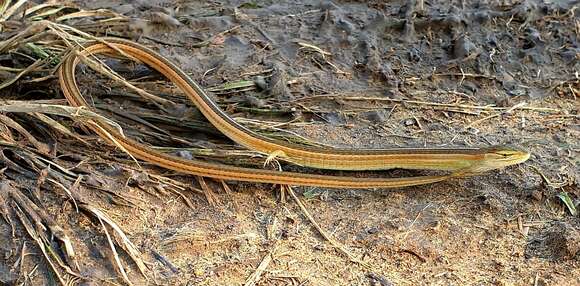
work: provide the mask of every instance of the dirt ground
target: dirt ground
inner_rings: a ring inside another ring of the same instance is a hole
[[[69,185],[122,230],[145,262],[143,274],[113,227],[105,227],[88,203],[78,210],[67,194],[50,182],[50,174],[20,166],[32,165],[9,141],[37,147],[0,120],[0,132],[12,129],[13,136],[2,136],[0,168],[0,285],[48,285],[59,281],[21,218],[19,193],[44,210],[52,222],[65,230],[75,250],[74,262],[61,251],[51,259],[61,273],[82,285],[128,284],[117,266],[120,262],[133,285],[580,285],[580,220],[577,211],[580,200],[580,42],[580,1],[164,1],[77,1],[45,18],[50,20],[79,10],[106,9],[125,16],[123,21],[94,25],[99,17],[74,18],[61,22],[97,36],[111,35],[130,38],[152,48],[175,63],[215,96],[221,107],[254,130],[346,148],[435,147],[511,145],[531,152],[531,158],[523,164],[467,178],[460,178],[430,185],[391,190],[350,190],[298,187],[293,188],[316,223],[353,257],[349,258],[322,236],[288,192],[282,200],[279,186],[217,181],[206,179],[207,189],[198,178],[172,172],[141,162],[142,169],[120,150],[109,145],[70,119],[54,117],[90,144],[67,135],[45,136],[50,128],[31,123],[32,116],[5,113],[28,129],[52,150],[47,157],[75,174],[84,174],[84,182]],[[109,59],[108,65],[153,93],[176,101],[182,109],[159,111],[104,77],[82,68],[76,75],[82,90],[103,113],[122,123],[128,134],[156,146],[176,147],[167,151],[183,157],[197,157],[199,148],[224,149],[210,156],[216,161],[260,166],[263,159],[226,152],[239,148],[211,128],[171,84],[141,65]],[[0,90],[1,99],[64,101],[55,77],[34,82],[31,76]],[[18,54],[3,52],[0,65],[18,67],[24,63],[13,60]],[[47,227],[47,244],[64,249],[54,228]],[[23,20],[0,38],[4,41],[28,25]],[[418,172],[395,170],[386,172],[391,176],[410,176]],[[164,137],[142,122],[162,127],[171,134]],[[118,253],[118,262],[108,242],[110,235]],[[287,170],[314,171],[286,165]]]

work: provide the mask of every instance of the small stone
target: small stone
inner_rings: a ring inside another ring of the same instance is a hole
[[[457,59],[461,59],[469,56],[473,53],[477,51],[477,48],[474,43],[470,40],[468,36],[460,36],[455,42],[453,48],[454,57]]]
[[[414,118],[409,118],[404,120],[404,125],[406,126],[410,126],[415,124],[416,122]]]
[[[177,152],[177,156],[188,160],[192,160],[193,158],[193,154],[192,156],[191,152],[183,150],[181,150]]]
[[[334,125],[339,125],[345,123],[345,121],[343,117],[339,113],[335,112],[327,112],[329,113],[324,113],[322,116],[329,124]]]
[[[366,118],[368,120],[374,123],[380,123],[385,122],[388,118],[388,113],[384,110],[372,110],[374,111],[369,111],[364,113],[364,115]]]
[[[543,42],[541,38],[541,35],[539,31],[533,28],[529,27],[528,27],[525,32],[525,42],[523,46],[523,49],[527,49],[534,48],[538,43]]]
[[[131,4],[127,4],[123,5],[115,6],[111,7],[112,10],[120,14],[127,14],[133,11],[135,11],[136,8]]]
[[[462,88],[471,93],[471,94],[475,94],[479,88],[476,84],[470,81],[463,81],[462,86]]]
[[[245,104],[251,107],[259,108],[263,108],[266,105],[264,100],[258,98],[250,95],[245,95],[243,98]]]
[[[257,76],[254,78],[254,82],[259,89],[262,90],[266,90],[268,87],[268,85],[264,77],[262,76]]]
[[[181,22],[170,15],[160,12],[152,12],[151,15],[151,22],[153,23],[165,25],[165,26],[174,28],[180,26]]]

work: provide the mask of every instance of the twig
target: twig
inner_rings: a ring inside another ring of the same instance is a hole
[[[18,205],[16,205],[15,212],[20,221],[24,226],[25,229],[30,236],[36,243],[38,247],[39,247],[51,269],[57,278],[61,285],[66,286],[68,285],[63,278],[58,270],[56,266],[52,261],[46,250],[45,246],[42,240],[32,226],[30,221],[26,217]]]
[[[0,100],[0,111],[5,112],[35,113],[41,113],[64,116],[74,119],[80,119],[84,120],[91,119],[96,121],[105,123],[115,128],[123,136],[123,131],[119,124],[109,119],[83,107],[73,107],[69,106],[39,103],[30,103],[26,101],[4,101]]]
[[[334,94],[327,94],[323,95],[318,95],[300,98],[290,102],[295,102],[311,100],[330,98],[337,98],[342,100],[363,101],[391,102],[395,102],[405,104],[446,107],[459,108],[472,109],[492,111],[503,111],[508,110],[512,107],[498,107],[489,105],[485,106],[472,105],[460,104],[450,104],[431,102],[420,101],[414,100],[396,99],[381,97],[368,97],[350,96],[346,96]],[[521,106],[516,109],[543,112],[561,113],[563,110],[551,108],[537,107]]]
[[[569,184],[570,183],[569,181],[557,182],[555,183],[553,182],[545,176],[541,170],[535,166],[529,166],[533,169],[540,175],[547,185],[555,189],[563,187]]]
[[[100,210],[90,205],[86,204],[80,204],[80,207],[91,213],[109,225],[121,239],[122,244],[124,248],[129,255],[135,263],[143,277],[147,278],[146,271],[147,268],[142,258],[142,254],[129,239],[126,235],[116,223],[106,214]]]
[[[122,277],[125,282],[129,285],[133,285],[129,278],[128,277],[124,268],[121,262],[113,242],[105,224],[103,222],[99,216],[98,219],[105,233],[108,242],[112,252],[117,268],[121,274]]]
[[[196,177],[210,206],[215,206],[220,203],[219,202],[218,198],[214,195],[212,191],[207,184],[204,178],[200,176],[196,176]]]
[[[75,51],[77,57],[79,57],[83,63],[87,64],[92,69],[97,72],[108,77],[113,80],[120,83],[129,89],[135,92],[141,96],[152,101],[152,102],[163,105],[172,103],[171,101],[161,98],[133,85],[97,58],[92,59],[84,55],[77,51]]]
[[[486,120],[492,119],[493,118],[498,117],[502,114],[501,113],[497,113],[492,115],[473,121],[466,126],[466,128],[474,127],[473,126],[478,124]]]
[[[357,258],[340,244],[340,243],[335,240],[324,230],[320,226],[308,211],[304,205],[296,195],[293,190],[290,186],[286,186],[286,189],[291,196],[300,208],[303,213],[310,222],[317,230],[333,247],[337,249],[349,258],[353,262],[358,264],[366,268],[370,268],[370,265],[364,262]]]
[[[223,36],[241,27],[240,25],[239,25],[223,31],[214,35],[203,41],[189,45],[194,48],[198,48],[206,46],[213,42],[217,37]]]
[[[19,1],[12,5],[11,7],[4,11],[4,12],[0,18],[0,22],[2,22],[8,20],[21,6],[27,2],[27,0],[19,0]],[[5,2],[9,3],[11,2],[7,1]]]
[[[273,258],[274,252],[275,252],[277,247],[276,248],[276,244],[264,257],[259,265],[256,269],[246,280],[244,284],[244,286],[255,286],[259,281],[263,273],[271,262]]]
[[[36,68],[40,66],[46,62],[46,59],[39,59],[21,71],[15,76],[12,78],[5,81],[1,84],[0,85],[0,90],[5,88],[9,86],[14,83],[23,76],[31,71]]]
[[[39,141],[22,126],[18,123],[6,115],[0,114],[0,123],[3,123],[11,128],[15,129],[16,130],[22,135],[41,153],[45,155],[46,155],[50,153],[50,147],[45,143]]]

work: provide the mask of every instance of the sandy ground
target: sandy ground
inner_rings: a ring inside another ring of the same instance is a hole
[[[75,1],[84,9],[107,8],[132,18],[124,27],[92,32],[130,37],[159,51],[207,89],[242,79],[254,84],[247,91],[217,92],[216,99],[234,116],[276,121],[295,120],[285,128],[319,143],[348,148],[386,148],[394,146],[473,146],[512,145],[532,152],[531,159],[523,164],[469,178],[455,179],[437,184],[393,190],[337,190],[318,188],[293,188],[316,222],[360,262],[354,262],[324,239],[294,201],[288,195],[282,202],[278,186],[230,182],[226,192],[219,181],[206,180],[213,193],[213,205],[204,195],[188,189],[181,195],[165,190],[169,185],[151,176],[160,175],[197,188],[197,179],[144,164],[142,172],[119,151],[92,136],[90,148],[74,143],[65,150],[80,150],[89,159],[80,170],[111,192],[87,188],[84,192],[123,229],[147,262],[146,279],[123,250],[119,255],[134,285],[243,285],[258,273],[257,285],[580,285],[580,221],[557,195],[565,194],[578,206],[580,131],[579,118],[580,24],[574,2],[503,1],[501,5],[461,1],[462,5],[439,1],[392,1],[291,1],[118,1]],[[100,223],[76,209],[63,193],[43,188],[33,193],[51,216],[68,230],[76,250],[80,274],[95,278],[94,285],[122,282]],[[22,273],[32,273],[25,284],[36,285],[54,282],[51,271],[21,225],[16,224],[16,234],[12,237],[10,225],[0,218],[0,253],[4,253],[5,263],[0,263],[0,281],[24,283],[12,268],[25,244],[29,253]],[[156,94],[180,95],[171,85],[149,85]],[[91,77],[79,80],[87,92],[104,93]],[[142,70],[116,63],[128,76],[139,78]],[[188,136],[192,139],[224,142],[223,138],[207,135]],[[110,95],[106,102],[116,107],[128,102]],[[57,161],[70,168],[79,162],[72,157]],[[416,174],[395,169],[391,176]],[[176,127],[175,132],[200,131],[193,127],[184,131]],[[19,183],[14,175],[1,178]],[[355,97],[372,97],[376,100],[359,100]],[[323,52],[299,43],[319,47]],[[54,87],[55,98],[62,98]]]

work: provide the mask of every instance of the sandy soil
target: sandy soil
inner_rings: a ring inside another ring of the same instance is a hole
[[[317,188],[294,188],[315,220],[354,256],[366,264],[353,262],[323,238],[293,200],[281,201],[279,189],[268,185],[229,182],[230,191],[224,191],[219,182],[206,180],[213,193],[214,204],[209,204],[207,197],[192,190],[182,192],[185,198],[163,189],[168,185],[150,176],[159,174],[196,187],[196,177],[185,176],[144,164],[142,172],[121,152],[92,137],[90,148],[73,142],[66,150],[82,149],[89,161],[81,168],[111,193],[88,188],[84,192],[124,230],[148,263],[145,279],[125,252],[120,251],[120,258],[135,285],[243,285],[264,265],[258,285],[580,285],[580,221],[557,195],[566,194],[577,206],[579,202],[580,113],[578,72],[580,68],[578,1],[505,1],[489,5],[474,1],[417,1],[300,1],[102,1],[74,1],[84,9],[107,8],[132,18],[125,27],[92,32],[129,37],[154,48],[182,68],[207,89],[243,79],[253,83],[247,91],[216,91],[216,98],[233,116],[276,121],[296,120],[285,128],[314,141],[347,148],[386,148],[394,146],[486,146],[507,144],[531,151],[532,157],[526,163],[472,177],[430,185],[393,190],[337,190]],[[76,250],[81,275],[98,278],[94,284],[124,283],[117,270],[100,223],[79,211],[62,193],[38,188],[39,202],[69,232]],[[38,249],[20,225],[12,237],[9,224],[0,219],[0,251],[6,261],[0,265],[0,281],[23,283],[12,268],[25,242],[29,253],[23,272],[30,273],[38,265],[27,284],[38,285],[54,281]],[[152,74],[138,66],[111,63],[131,78]],[[222,137],[205,134],[188,136],[193,141],[209,139],[212,145],[227,143]],[[168,84],[147,86],[159,94],[176,95],[180,93]],[[94,86],[94,76],[79,81],[87,92],[103,93],[104,88]],[[128,102],[110,95],[104,102],[119,106]],[[57,161],[72,167],[79,162],[65,156]],[[416,174],[406,171],[394,170],[392,176]],[[184,131],[191,132],[205,128],[203,124]],[[319,47],[325,55],[300,43]],[[377,100],[358,100],[352,97],[373,97]],[[488,105],[498,107],[493,110],[478,108]],[[14,175],[2,179],[16,182]],[[55,98],[62,98],[54,87]]]

